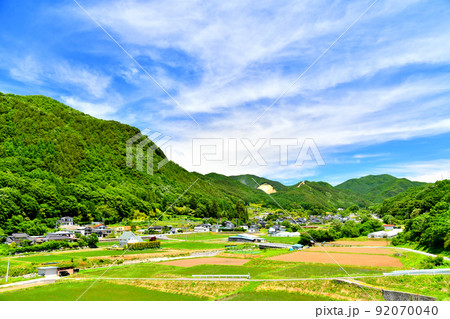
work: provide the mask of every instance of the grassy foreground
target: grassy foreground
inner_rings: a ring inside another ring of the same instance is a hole
[[[80,300],[87,301],[127,301],[131,300],[142,301],[169,301],[222,300],[238,300],[285,301],[289,300],[296,301],[350,300],[373,300],[363,291],[355,286],[330,280],[287,282],[253,282],[219,281],[191,281],[117,280],[113,281],[100,279],[85,293],[86,289],[92,285],[93,280],[85,280],[79,281],[65,280],[52,284],[21,289],[0,292],[0,301],[14,301],[18,300],[37,301],[45,300],[52,301],[71,301],[76,300],[81,296]],[[380,295],[375,294],[377,300],[382,300]]]

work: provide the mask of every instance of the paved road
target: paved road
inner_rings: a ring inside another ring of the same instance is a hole
[[[436,257],[437,255],[421,251],[411,249],[407,248],[395,247],[393,248],[402,250],[416,253],[428,256]],[[450,258],[448,257],[444,257],[445,260],[450,261]]]

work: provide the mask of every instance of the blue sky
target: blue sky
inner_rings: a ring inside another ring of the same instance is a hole
[[[216,172],[228,175],[250,173],[292,184],[302,180],[323,180],[335,184],[354,177],[386,173],[415,180],[430,181],[450,177],[450,3],[446,1],[390,0],[368,1],[123,1],[77,1],[85,12],[73,1],[6,1],[0,1],[0,91],[24,95],[40,94],[49,96],[95,117],[115,120],[170,136],[171,142],[163,146],[171,159],[191,171]],[[220,152],[197,167],[194,162],[193,140],[208,139],[223,143],[223,159]],[[293,165],[306,139],[313,140],[326,165],[317,165],[314,154],[302,165]],[[259,165],[255,159],[248,161],[245,141],[261,146],[260,153],[267,165]],[[280,165],[278,141],[289,141],[288,165]],[[237,166],[229,159],[234,150],[229,141],[236,141]],[[97,24],[109,33],[116,44]]]

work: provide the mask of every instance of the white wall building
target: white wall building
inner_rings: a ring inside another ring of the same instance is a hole
[[[120,236],[118,240],[119,242],[119,247],[121,248],[129,244],[137,243],[139,242],[143,242],[142,238],[136,235],[132,232],[128,231],[124,231],[122,235]]]
[[[194,232],[209,232],[210,230],[209,228],[202,226],[197,226],[195,227],[194,228]]]
[[[52,266],[48,266],[50,267],[39,267],[38,270],[38,275],[41,276],[45,276],[45,278],[57,278],[58,276],[58,267]]]

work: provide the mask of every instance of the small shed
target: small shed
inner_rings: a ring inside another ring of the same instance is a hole
[[[38,267],[38,275],[40,276],[44,276],[47,278],[53,278],[58,277],[58,267],[52,266],[49,266],[45,267]]]

